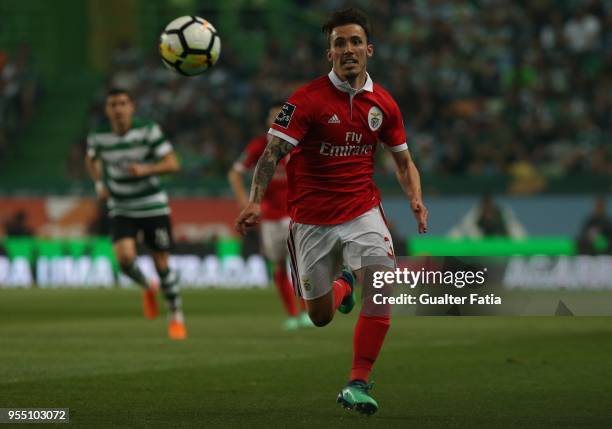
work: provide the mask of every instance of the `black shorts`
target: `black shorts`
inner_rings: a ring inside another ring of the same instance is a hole
[[[151,250],[163,251],[167,251],[171,250],[173,246],[172,229],[169,215],[151,217],[136,218],[121,216],[112,217],[110,221],[112,240],[114,242],[124,238],[132,238],[138,241],[138,236],[140,232],[145,243]]]

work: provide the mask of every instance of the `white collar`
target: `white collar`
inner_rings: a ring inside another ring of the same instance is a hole
[[[330,80],[338,90],[349,93],[354,94],[364,91],[373,92],[373,82],[371,78],[366,71],[366,81],[362,88],[358,89],[351,87],[348,81],[342,81],[336,74],[333,69],[329,72],[328,76]]]

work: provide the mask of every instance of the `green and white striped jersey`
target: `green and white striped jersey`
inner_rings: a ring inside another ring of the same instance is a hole
[[[87,150],[88,156],[101,160],[103,168],[103,181],[109,192],[110,196],[107,202],[110,216],[148,217],[170,214],[167,195],[160,185],[158,176],[137,177],[130,176],[128,168],[131,163],[154,163],[169,153],[173,151],[172,145],[164,136],[158,124],[153,121],[134,118],[132,122],[132,126],[127,133],[121,136],[114,133],[108,124],[102,126],[89,134],[87,140]]]

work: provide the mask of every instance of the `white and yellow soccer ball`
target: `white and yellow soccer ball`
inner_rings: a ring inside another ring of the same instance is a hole
[[[159,49],[162,61],[167,68],[182,75],[191,76],[203,73],[217,62],[221,51],[221,40],[214,26],[204,19],[196,16],[182,16],[171,21],[166,27],[160,37]]]

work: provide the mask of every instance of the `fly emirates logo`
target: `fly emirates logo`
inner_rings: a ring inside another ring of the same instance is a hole
[[[373,145],[369,144],[361,145],[362,137],[363,137],[362,133],[352,132],[345,132],[345,141],[343,145],[338,145],[323,141],[320,147],[320,154],[325,156],[342,157],[357,155],[370,155],[373,151]]]

